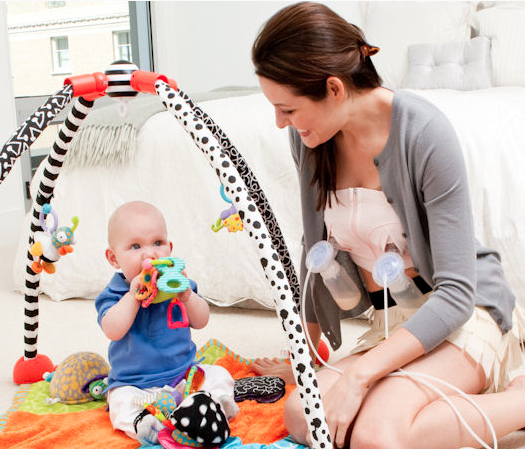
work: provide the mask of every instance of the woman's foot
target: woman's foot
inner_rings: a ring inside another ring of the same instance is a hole
[[[254,370],[260,375],[276,376],[284,380],[286,384],[296,384],[291,365],[287,363],[281,359],[275,358],[271,359],[264,357],[266,358],[261,358],[255,359],[252,365]]]

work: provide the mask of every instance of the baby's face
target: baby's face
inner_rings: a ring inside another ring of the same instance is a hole
[[[167,232],[165,223],[163,218],[154,214],[146,214],[138,213],[136,214],[131,214],[124,219],[120,220],[116,229],[111,248],[114,252],[117,264],[116,267],[121,269],[125,277],[129,282],[142,271],[142,261],[147,258],[155,259],[169,256],[171,252],[171,244],[167,239]]]

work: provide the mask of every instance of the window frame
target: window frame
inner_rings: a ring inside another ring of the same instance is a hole
[[[52,75],[56,75],[71,74],[71,62],[69,44],[69,40],[68,36],[53,36],[50,38],[52,57],[53,68],[52,69]],[[63,66],[59,66],[60,57],[63,52],[67,52],[68,58],[68,63],[67,67]],[[57,43],[60,39],[64,39],[67,45],[67,49],[57,49]]]
[[[130,30],[118,30],[112,32],[113,36],[113,51],[115,60],[121,60],[132,61],[133,54],[131,42],[131,37]],[[120,36],[124,35],[125,32],[127,35],[127,43],[123,44],[120,43]],[[121,54],[123,48],[125,48],[124,52],[128,55],[125,57]]]

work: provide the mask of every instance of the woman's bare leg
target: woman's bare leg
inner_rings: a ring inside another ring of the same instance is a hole
[[[352,449],[367,449],[380,448],[397,449],[424,448],[455,449],[466,446],[480,447],[475,440],[460,423],[450,406],[433,391],[411,379],[396,377],[386,377],[375,384],[365,398],[353,426],[350,445]],[[409,364],[404,369],[429,374],[449,382],[472,396],[488,416],[494,427],[498,438],[525,425],[525,382],[517,382],[505,392],[485,395],[476,395],[485,386],[485,376],[480,366],[468,355],[446,341],[433,351]],[[447,387],[438,385],[460,411],[473,430],[487,443],[492,444],[492,438],[485,422],[477,410],[469,403]],[[298,395],[290,397],[285,409],[285,423],[292,436],[302,443],[307,443],[309,438]],[[336,380],[339,374],[324,369],[318,373],[318,380],[322,395]],[[343,370],[359,356],[351,356],[336,364]]]

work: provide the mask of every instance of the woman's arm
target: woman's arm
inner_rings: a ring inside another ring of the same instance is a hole
[[[412,259],[416,268],[421,263],[427,265],[432,281],[433,291],[424,305],[402,325],[420,340],[428,352],[440,344],[450,334],[456,330],[470,318],[474,309],[476,290],[476,244],[466,169],[460,144],[450,122],[443,114],[437,114],[421,130],[414,148],[409,153],[415,159],[412,165],[415,172],[415,188],[420,194],[421,207],[425,209],[425,220],[421,220],[421,230],[408,231],[408,245],[417,243],[410,239],[423,232],[428,246],[419,245],[410,248]],[[430,255],[431,264],[424,260]]]
[[[346,377],[353,382],[357,382],[362,388],[367,389],[376,381],[404,366],[424,354],[425,350],[421,342],[405,328],[401,328],[396,331],[388,338],[362,355],[359,359],[343,372],[343,377]]]

